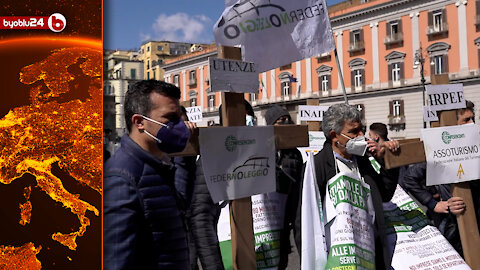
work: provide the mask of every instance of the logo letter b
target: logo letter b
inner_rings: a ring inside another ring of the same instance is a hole
[[[48,20],[48,28],[54,32],[59,32],[63,31],[66,26],[66,20],[64,16],[62,14],[58,13],[55,13],[51,15]]]

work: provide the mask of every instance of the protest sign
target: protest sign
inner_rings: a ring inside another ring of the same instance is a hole
[[[299,105],[298,108],[298,120],[303,121],[323,121],[323,114],[328,110],[329,106],[315,106]]]
[[[374,213],[370,189],[368,184],[359,179],[357,175],[342,172],[331,178],[327,184],[327,192],[325,198],[325,206],[326,238],[327,244],[330,248],[327,263],[325,269],[375,269]]]
[[[217,92],[221,91],[225,92],[248,93],[258,93],[258,78],[257,65],[253,63],[227,59],[213,58],[209,58],[210,82],[211,92]]]
[[[255,242],[256,264],[258,269],[272,270],[277,269],[280,258],[280,236],[284,221],[285,206],[287,195],[274,192],[262,194],[252,196],[252,209],[253,223]],[[229,211],[229,207],[227,204],[221,211],[220,217],[217,226],[218,235],[222,258],[225,269],[229,270],[233,269],[231,253],[231,240]]]
[[[387,242],[388,247],[392,261],[391,266],[395,269],[407,269],[418,270],[435,269],[466,270],[470,268],[435,226],[428,225],[431,224],[425,215],[418,206],[400,186],[398,186],[391,201],[387,203],[383,203],[384,215],[386,224]]]
[[[310,153],[316,155],[319,151],[323,149],[323,145],[326,140],[324,133],[321,131],[309,131],[309,146],[307,147],[300,147],[296,148],[300,151],[304,163],[306,162]]]
[[[478,166],[480,160],[479,127],[473,123],[459,126],[450,126],[426,129],[421,130],[424,140],[424,146],[427,163],[427,185],[434,185],[464,182],[479,179],[480,177],[480,166]]]
[[[436,111],[432,110],[429,106],[425,106],[423,107],[424,113],[424,121],[426,122],[435,121],[439,121],[439,119]]]
[[[445,84],[443,85],[426,85],[425,88],[426,92],[427,92],[430,109],[435,111],[450,110],[465,108],[466,104],[465,99],[463,93],[463,84]]]
[[[333,50],[335,46],[325,0],[314,1],[308,0],[299,0],[295,1],[285,0],[280,0],[273,2],[269,0],[226,1],[227,6],[213,28],[216,43],[225,46],[235,46],[240,45],[242,49],[242,60],[259,63],[258,72],[262,72],[300,60],[318,55]]]
[[[200,122],[203,120],[202,109],[200,106],[196,106],[192,107],[187,107],[185,108],[187,112],[187,116],[190,122]]]
[[[276,186],[275,181],[275,145],[274,130],[273,126],[257,127],[231,127],[200,129],[199,139],[200,143],[200,151],[203,161],[202,163],[206,181],[208,188],[214,202],[218,202],[224,200],[233,200],[239,198],[248,197],[255,194],[260,194],[275,191]]]

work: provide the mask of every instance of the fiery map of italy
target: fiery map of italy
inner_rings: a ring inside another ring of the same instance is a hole
[[[8,185],[15,181],[21,181],[22,176],[29,174],[35,178],[36,185],[32,188],[41,190],[52,200],[59,204],[77,217],[79,226],[68,231],[52,231],[50,238],[72,251],[77,250],[77,239],[83,236],[90,224],[90,219],[85,215],[90,212],[96,216],[100,215],[100,205],[95,206],[84,200],[81,194],[74,194],[65,188],[61,178],[52,173],[53,163],[83,185],[100,194],[102,193],[102,73],[102,50],[85,47],[71,47],[54,50],[43,60],[22,68],[18,78],[22,84],[31,85],[30,94],[30,105],[12,108],[0,121],[0,183]],[[14,246],[0,242],[0,269],[41,269],[41,263],[36,256],[39,252],[45,252],[40,244],[33,240],[21,246]],[[32,186],[24,187],[23,202],[19,203],[18,226],[29,226],[35,206],[30,200]],[[63,101],[61,97],[80,87],[88,92],[89,97],[84,100],[75,99]]]

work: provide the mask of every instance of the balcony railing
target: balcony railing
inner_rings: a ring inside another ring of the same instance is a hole
[[[348,51],[350,52],[354,52],[364,50],[365,46],[364,48],[364,42],[362,41],[358,41],[360,42],[351,43],[350,42]]]
[[[389,36],[385,37],[384,42],[385,45],[387,45],[402,42],[403,40],[403,33],[394,33]]]
[[[197,80],[195,79],[189,79],[189,86],[196,85],[197,84]]]
[[[427,35],[432,35],[436,34],[447,33],[448,31],[448,24],[446,23],[440,23],[442,24],[432,25],[428,26],[427,29]]]

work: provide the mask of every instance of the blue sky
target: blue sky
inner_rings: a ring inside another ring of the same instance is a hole
[[[185,42],[206,43],[211,43],[213,40],[213,25],[220,16],[224,8],[225,0],[137,0],[133,1],[129,0],[104,0],[104,49],[121,49],[123,50],[139,48],[142,42],[151,39]],[[343,1],[341,0],[327,0],[327,6]]]

